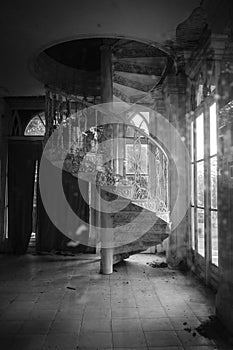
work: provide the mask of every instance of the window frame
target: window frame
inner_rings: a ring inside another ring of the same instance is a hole
[[[147,121],[146,117],[141,113],[145,113],[142,111],[139,111],[135,112],[131,115],[130,116],[129,120],[133,127],[140,129],[142,124],[145,123],[147,128],[148,134],[149,136],[150,112]],[[140,136],[140,142],[141,146],[146,146],[147,161],[146,159],[147,172],[146,173],[142,172],[141,176],[145,177],[149,182],[149,160],[148,155],[149,157],[148,151],[149,153],[148,141],[146,137]],[[134,136],[129,136],[125,135],[125,144],[124,151],[125,153],[124,157],[126,161],[127,157],[127,145],[134,145],[136,128],[135,130],[134,128]],[[132,173],[128,173],[126,164],[124,164],[124,167],[123,171],[124,175],[128,178],[132,176]],[[142,120],[138,127],[133,120],[138,114]],[[147,133],[143,128],[142,130],[147,134]]]
[[[39,113],[38,113],[34,115],[33,115],[27,124],[24,130],[23,136],[24,135],[26,137],[32,137],[36,136],[40,137],[44,137],[46,130],[46,126],[45,113],[43,112]],[[40,121],[44,128],[44,133],[38,133],[34,132],[28,133],[28,130],[31,124],[35,119]]]
[[[191,162],[190,166],[191,176],[191,190],[190,213],[190,248],[194,255],[195,261],[200,263],[203,268],[203,260],[204,262],[204,273],[206,281],[209,281],[212,268],[218,268],[218,264],[213,258],[212,242],[213,243],[211,224],[211,216],[213,212],[218,212],[218,202],[215,209],[211,205],[211,160],[216,157],[217,162],[216,181],[216,191],[218,188],[218,151],[219,147],[218,136],[218,106],[213,94],[207,97],[196,109],[194,113],[191,115],[189,128]],[[196,120],[203,112],[204,152],[204,159],[197,159],[196,154],[197,153],[196,146],[197,139]],[[204,161],[204,206],[199,205],[197,201],[197,164]],[[215,104],[216,111],[216,153],[211,154],[210,151],[210,107]],[[198,242],[197,215],[198,209],[204,210],[204,256],[198,252]],[[193,195],[192,192],[192,187],[193,189]]]

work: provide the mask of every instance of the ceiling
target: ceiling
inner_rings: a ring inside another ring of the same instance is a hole
[[[112,68],[113,96],[114,100],[122,100],[128,103],[133,103],[145,98],[149,92],[154,91],[163,80],[168,73],[174,70],[174,61],[167,53],[153,46],[138,41],[115,38],[99,38],[80,39],[69,41],[53,45],[37,55],[31,63],[30,69],[33,75],[40,81],[55,91],[61,91],[66,94],[78,96],[79,98],[88,97],[101,100],[101,49],[103,45],[107,45],[111,47],[112,57]]]
[[[36,96],[44,94],[43,85],[31,73],[29,67],[34,57],[47,48],[62,42],[83,38],[104,37],[133,39],[148,43],[153,43],[159,46],[166,40],[174,37],[177,25],[186,19],[195,7],[199,6],[200,0],[104,0],[72,0],[66,1],[42,0],[38,1],[22,0],[18,1],[8,0],[1,6],[0,19],[0,40],[1,44],[0,67],[0,96]],[[94,68],[96,63],[90,58],[89,62],[84,62],[85,53],[81,59],[82,63]],[[66,57],[71,62],[72,58]]]

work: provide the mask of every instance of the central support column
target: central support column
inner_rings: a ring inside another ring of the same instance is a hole
[[[111,47],[107,39],[101,47],[101,103],[111,103],[113,100],[113,95],[112,72],[112,52]],[[103,274],[111,274],[113,271],[113,251],[112,244],[113,240],[112,229],[112,221],[111,214],[103,212],[101,214],[101,226],[107,229],[105,234],[101,233],[101,263],[100,272]],[[101,191],[102,196],[103,200],[108,201],[110,200],[108,192],[104,191]]]

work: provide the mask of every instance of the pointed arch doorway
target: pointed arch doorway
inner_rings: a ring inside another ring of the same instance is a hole
[[[84,245],[80,245],[76,247],[71,247],[67,246],[69,239],[60,232],[53,224],[50,220],[44,208],[40,195],[38,183],[40,159],[43,151],[43,137],[45,130],[44,123],[45,125],[44,112],[33,116],[25,127],[23,135],[14,135],[8,138],[8,238],[8,250],[15,254],[24,254],[31,251],[30,246],[33,242],[33,252],[54,252],[58,253],[65,252],[77,253],[91,251]],[[63,172],[63,183],[64,191],[73,210],[81,210],[81,214],[84,220],[88,222],[89,218],[89,206],[83,199],[81,195],[72,196],[74,185],[77,195],[77,184],[70,174]],[[59,203],[54,203],[55,210],[59,210]],[[51,177],[56,169],[51,168]]]

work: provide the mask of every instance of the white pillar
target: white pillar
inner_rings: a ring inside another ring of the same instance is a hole
[[[112,219],[110,214],[103,212],[101,214],[101,227],[106,228],[105,232],[100,231],[101,237],[101,261],[100,272],[103,274],[111,274],[113,271],[113,251],[112,244],[113,240],[112,231]],[[112,54],[111,47],[107,40],[101,48],[101,99],[102,103],[106,103],[114,101],[113,100],[112,72]],[[108,199],[108,193],[102,190],[103,199],[107,201]],[[105,209],[103,205],[101,209]]]

